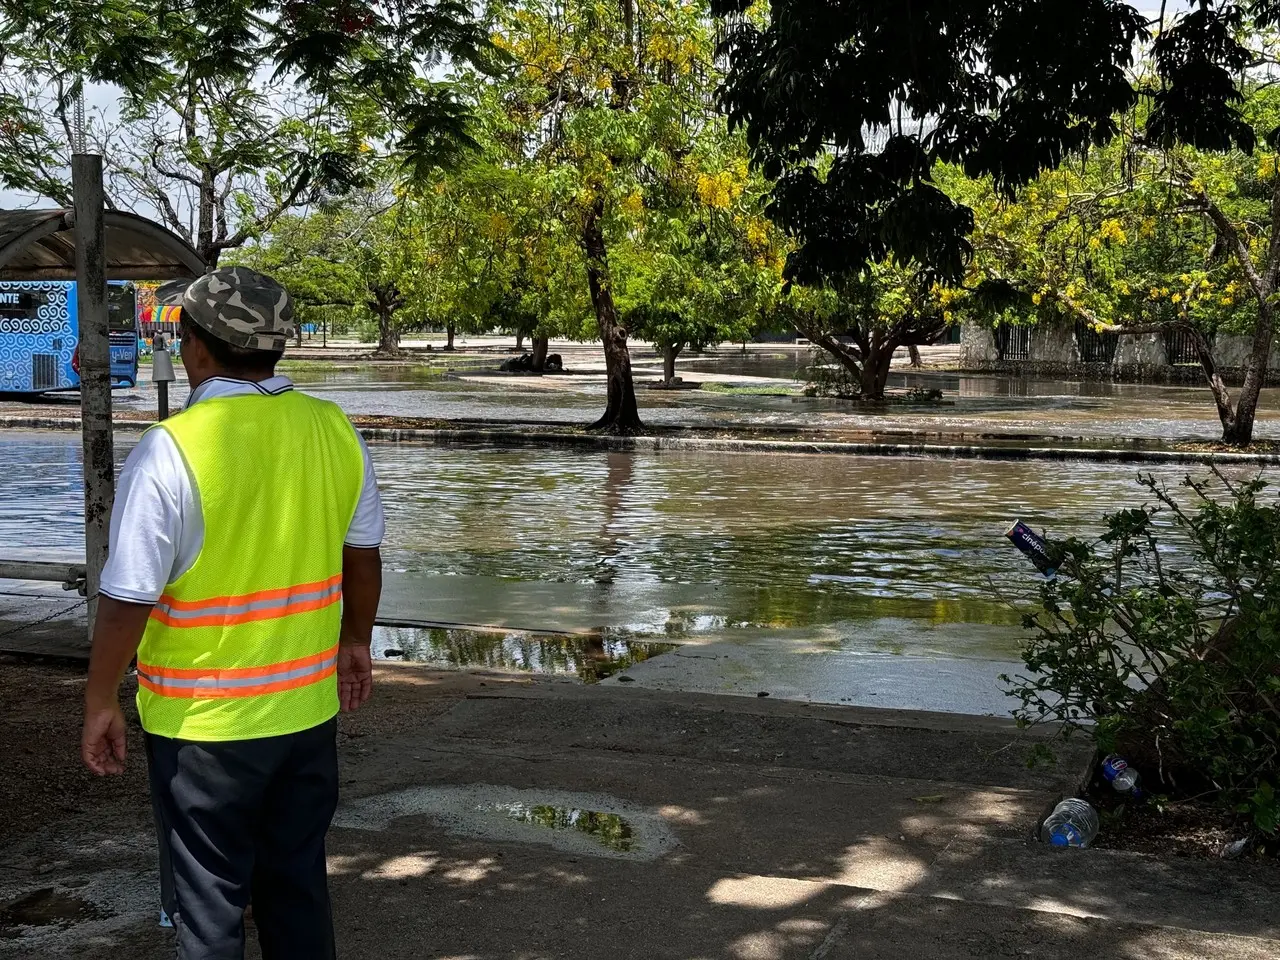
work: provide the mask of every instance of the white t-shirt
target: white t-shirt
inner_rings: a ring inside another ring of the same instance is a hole
[[[204,522],[195,484],[174,440],[165,430],[148,430],[126,460],[119,478],[110,526],[109,557],[100,581],[100,593],[123,601],[153,603],[162,595],[164,587],[191,568],[203,546]],[[357,432],[364,461],[364,475],[359,501],[344,542],[350,546],[364,548],[379,547],[385,532],[384,513],[369,452]],[[258,383],[219,377],[205,381],[191,395],[186,406],[211,398],[257,393],[277,395],[294,389],[287,377],[277,376]]]

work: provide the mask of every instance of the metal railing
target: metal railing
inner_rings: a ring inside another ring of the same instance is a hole
[[[84,563],[62,563],[0,559],[0,580],[24,580],[43,581],[60,583],[65,590],[73,590],[84,596],[86,592],[87,571]]]

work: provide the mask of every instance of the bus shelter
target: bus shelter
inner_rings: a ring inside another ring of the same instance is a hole
[[[74,213],[67,209],[0,210],[0,280],[34,281],[75,279]],[[137,214],[107,210],[104,215],[105,229],[106,272],[108,280],[164,280],[204,274],[206,266],[194,249],[182,238],[165,228]]]
[[[77,180],[77,208],[85,219],[79,226],[71,209],[0,210],[0,280],[35,287],[70,286],[55,281],[77,281],[77,243],[85,247],[84,278],[89,288],[112,281],[164,280],[200,276],[207,268],[197,252],[182,237],[143,217],[122,211],[103,210],[101,157],[78,155],[72,157],[73,179]],[[91,334],[95,341],[94,378],[81,389],[85,482],[86,564],[47,563],[29,556],[0,558],[0,579],[54,580],[81,591],[83,599],[54,614],[73,618],[76,607],[88,606],[90,633],[92,629],[98,575],[105,560],[114,479],[109,370],[108,306],[99,292],[90,295]],[[39,623],[59,627],[47,613],[32,624],[26,610],[0,611],[0,635],[39,642]],[[9,621],[16,621],[21,630],[2,629]],[[82,322],[78,332],[82,345],[87,334]],[[21,299],[25,294],[9,292],[6,296]]]

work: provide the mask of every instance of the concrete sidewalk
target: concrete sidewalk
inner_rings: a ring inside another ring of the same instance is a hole
[[[343,805],[331,835],[330,867],[342,958],[349,958],[694,960],[791,960],[999,956],[1134,958],[1273,958],[1280,955],[1280,872],[1263,866],[1152,858],[1100,850],[1058,852],[1031,841],[1036,823],[1054,801],[1077,785],[1090,759],[1082,748],[1063,754],[1056,769],[1032,771],[1024,763],[1033,744],[1002,720],[576,685],[381,666],[377,700],[342,723]],[[101,823],[87,810],[9,846],[0,904],[42,893],[58,922],[18,927],[0,905],[0,956],[159,959],[171,955],[170,935],[156,928],[153,851],[144,811]]]

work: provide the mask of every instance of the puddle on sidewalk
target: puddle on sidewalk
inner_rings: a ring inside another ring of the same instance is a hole
[[[577,830],[591,837],[610,850],[627,853],[634,848],[633,830],[629,821],[620,815],[592,810],[542,804],[506,803],[493,805],[493,809],[520,823],[525,823],[552,830]]]
[[[501,841],[547,845],[571,854],[651,861],[679,844],[665,820],[656,812],[607,795],[581,794],[557,790],[530,790],[488,785],[424,786],[359,798],[341,806],[333,821],[334,826],[360,830],[383,831],[399,818],[425,816],[450,833]]]
[[[55,926],[65,926],[98,919],[102,916],[99,910],[91,903],[66,891],[51,887],[46,887],[27,893],[0,906],[0,939],[13,939],[23,936],[26,929]]]
[[[605,633],[598,635],[536,634],[520,631],[488,631],[460,628],[379,627],[375,631],[373,653],[376,658],[411,662],[447,668],[474,668],[543,674],[575,675],[584,683],[596,683],[651,658],[675,649],[673,644],[642,641]]]

